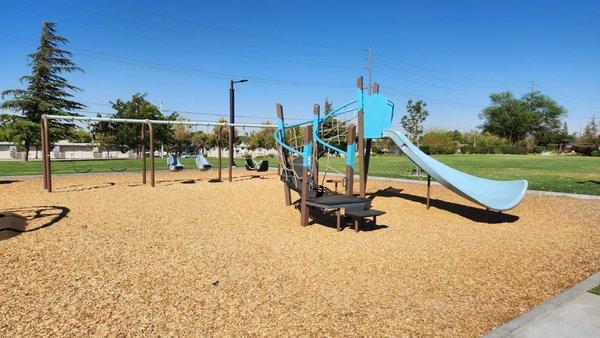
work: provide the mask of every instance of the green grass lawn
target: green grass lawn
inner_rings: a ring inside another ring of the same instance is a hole
[[[600,295],[600,285],[597,285],[597,286],[589,290],[589,292],[597,295]]]
[[[524,178],[529,181],[529,189],[539,190],[600,195],[600,157],[566,156],[505,155],[488,154],[486,155],[440,155],[434,157],[444,163],[459,170],[481,177],[504,180]],[[111,168],[115,169],[127,167],[129,171],[140,171],[140,160],[134,159],[119,160],[53,161],[52,173],[74,173],[74,168],[81,170],[92,168],[94,172],[110,172]],[[410,171],[416,167],[406,156],[388,156],[372,156],[369,175],[397,178],[424,179],[426,177],[417,177]],[[0,161],[0,176],[9,176],[41,174],[41,162],[33,161],[26,163],[19,161]],[[331,157],[329,165],[340,172],[344,170],[344,159]],[[166,169],[166,159],[156,158],[156,169]],[[183,163],[186,168],[195,168],[193,158],[183,159]],[[325,170],[324,166],[328,158],[321,158],[321,171]],[[276,165],[276,159],[270,158],[271,167]],[[242,159],[235,159],[239,166],[243,164]],[[208,160],[214,165],[216,161],[215,157]]]

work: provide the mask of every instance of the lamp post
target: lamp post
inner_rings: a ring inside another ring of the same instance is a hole
[[[247,82],[247,79],[241,79],[243,80],[230,81],[230,118],[229,122],[232,124],[235,123],[235,104],[234,93],[235,95],[234,86],[235,83],[240,83]],[[234,127],[229,125],[229,169],[230,173],[229,178],[231,182],[231,169],[234,165],[233,147],[234,139]]]

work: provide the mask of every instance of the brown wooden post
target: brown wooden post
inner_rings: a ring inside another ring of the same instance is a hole
[[[47,168],[47,160],[45,154],[47,153],[45,145],[44,130],[44,119],[40,119],[40,138],[42,149],[42,168],[43,184],[43,188],[47,190],[47,174],[46,176],[47,171],[46,166]]]
[[[222,181],[222,149],[221,145],[222,137],[222,126],[220,126],[218,130],[217,143],[218,166],[218,181]]]
[[[291,205],[291,192],[289,187],[285,181],[284,184],[284,193],[286,207]],[[283,108],[281,104],[277,103],[276,106],[277,117],[280,119],[282,124],[284,124],[284,117]],[[279,156],[283,161],[286,161],[286,150],[283,149],[283,147],[279,146]],[[282,140],[285,144],[285,130],[283,130]],[[286,170],[285,167],[284,170]],[[285,162],[284,163],[285,166]]]
[[[431,182],[431,178],[429,174],[427,176],[427,201],[426,206],[427,204],[427,209],[431,208],[430,207],[430,194]]]
[[[154,148],[154,144],[153,125],[150,123],[148,123],[149,134],[150,152],[150,177],[151,187],[155,187],[155,169]]]
[[[312,169],[312,173],[311,173],[314,180],[318,183],[319,179],[318,160],[318,141],[315,139],[313,139],[313,151],[312,155],[314,160],[313,163]],[[318,104],[314,104],[313,107],[313,115],[319,116],[320,112],[320,107]],[[313,128],[315,127],[314,125]]]
[[[146,169],[145,148],[145,130],[146,124],[142,124],[141,127],[141,154],[142,178],[142,184],[146,184],[147,180],[146,179]]]
[[[231,126],[229,128],[229,141],[228,145],[229,157],[229,170],[228,168],[229,179],[228,177],[229,182],[232,182],[232,168],[234,161],[233,146],[234,148],[234,138],[235,128]]]
[[[301,215],[300,226],[307,226],[309,219],[309,213],[308,206],[306,202],[308,198],[309,184],[308,182],[309,178],[309,171],[307,167],[303,166],[302,175],[301,201]],[[312,125],[307,126],[303,127],[303,131],[304,145],[305,147],[311,143],[312,131]]]
[[[49,121],[47,117],[43,115],[42,119],[44,120],[43,127],[44,138],[44,143],[46,150],[44,156],[46,159],[46,167],[45,165],[47,184],[47,191],[52,193],[52,188],[51,165],[50,148],[49,133]]]
[[[359,175],[360,197],[366,197],[366,176],[365,159],[364,124],[364,111],[361,106],[361,108],[358,113],[358,147]],[[363,78],[362,76],[357,79],[357,86],[359,90],[363,91]]]
[[[353,196],[354,169],[351,165],[346,165],[346,195]],[[347,141],[347,145],[348,145],[347,149],[350,148],[349,146],[355,143],[356,133],[356,127],[353,123],[348,125]],[[355,156],[355,154],[347,152],[347,157],[351,156]]]

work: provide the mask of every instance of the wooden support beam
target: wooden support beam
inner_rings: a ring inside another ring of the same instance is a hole
[[[313,139],[313,151],[312,155],[314,159],[312,169],[312,176],[314,180],[318,183],[319,179],[319,174],[318,163],[317,158],[318,160],[318,151],[319,147],[318,143],[316,139]],[[319,116],[320,112],[320,107],[318,104],[314,104],[313,107],[313,115]],[[313,128],[317,127],[318,129],[318,126],[313,126]]]
[[[364,114],[362,108],[358,113],[358,151],[359,173],[359,177],[360,197],[366,197],[366,178],[365,155],[365,144],[363,134],[364,136]]]
[[[287,183],[288,182],[283,182],[284,188],[284,193],[286,207],[291,205],[291,191]],[[283,147],[279,146],[278,149],[279,154],[279,158],[284,161],[283,165],[288,168],[288,162],[287,164],[288,159],[287,152]],[[277,103],[276,108],[277,117],[281,120],[282,124],[284,124],[284,117],[283,108],[281,104]],[[285,131],[282,131],[284,135],[281,135],[282,140],[285,144]],[[286,170],[286,168],[283,169]]]
[[[301,215],[300,226],[307,226],[309,219],[309,211],[308,206],[306,202],[308,198],[309,188],[309,169],[305,166],[303,166],[302,175],[301,201]],[[312,125],[307,126],[303,127],[303,132],[304,146],[309,145],[312,141]]]

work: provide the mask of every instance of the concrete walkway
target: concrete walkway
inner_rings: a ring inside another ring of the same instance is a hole
[[[508,337],[517,337],[521,338],[530,337],[600,337],[600,296],[586,291],[600,284],[600,271],[580,283],[532,309],[502,326],[490,332],[483,337],[487,338]]]

